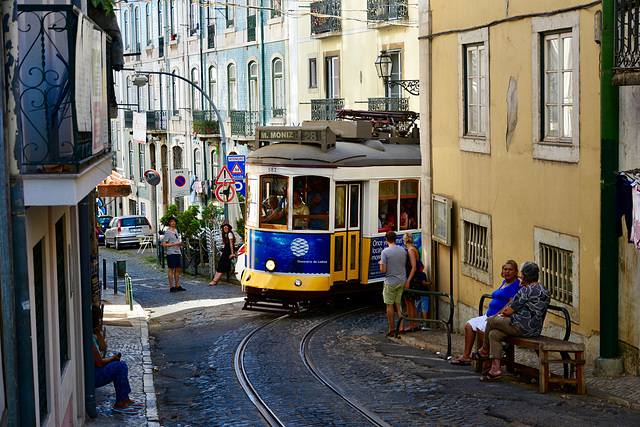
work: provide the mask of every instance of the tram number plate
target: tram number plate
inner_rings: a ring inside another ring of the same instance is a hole
[[[277,140],[283,142],[322,142],[323,138],[323,130],[311,130],[289,129],[278,129],[276,130],[260,130],[259,135],[260,140],[268,141]]]
[[[318,131],[314,130],[313,131],[303,130],[301,133],[301,141],[304,142],[320,142],[322,139],[322,131]]]

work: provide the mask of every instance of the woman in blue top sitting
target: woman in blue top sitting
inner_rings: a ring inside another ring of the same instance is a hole
[[[466,366],[471,364],[471,359],[470,355],[477,334],[481,341],[483,341],[487,318],[490,316],[501,313],[518,291],[520,286],[520,281],[518,278],[518,264],[513,260],[507,260],[503,266],[501,275],[504,279],[500,287],[492,293],[492,300],[486,315],[481,316],[470,319],[465,325],[465,344],[464,353],[457,359],[450,362],[454,365]]]

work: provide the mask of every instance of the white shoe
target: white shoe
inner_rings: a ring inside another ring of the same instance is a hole
[[[430,331],[433,329],[427,326],[423,326],[422,325],[421,330],[426,331]]]

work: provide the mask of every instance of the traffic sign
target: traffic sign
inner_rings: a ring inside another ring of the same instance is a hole
[[[236,180],[235,183],[236,194],[241,196],[246,197],[245,190],[245,184],[243,180]]]
[[[245,179],[245,163],[246,157],[243,155],[231,155],[227,157],[227,165],[232,175],[235,180]]]
[[[171,193],[171,197],[177,197],[188,196],[190,193],[188,182],[188,169],[175,169],[170,171]]]
[[[220,172],[215,182],[215,184],[221,185],[222,184],[233,184],[235,181],[229,170],[225,165]]]
[[[220,202],[224,203],[228,203],[234,200],[236,193],[235,185],[227,184],[217,185],[215,192],[216,197]]]

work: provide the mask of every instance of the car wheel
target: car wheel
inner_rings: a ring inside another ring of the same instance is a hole
[[[116,250],[120,250],[121,249],[121,245],[118,240],[117,238],[113,239],[115,240],[115,248]]]

